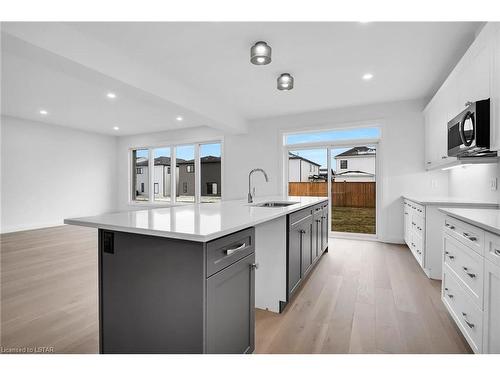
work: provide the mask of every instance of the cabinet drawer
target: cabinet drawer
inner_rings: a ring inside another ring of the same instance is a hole
[[[500,266],[500,236],[487,232],[485,232],[485,245],[484,254],[486,258],[494,264]]]
[[[417,233],[413,232],[411,232],[409,240],[410,240],[409,247],[412,253],[416,259],[419,264],[422,265],[423,254],[422,247],[423,240],[422,239]]]
[[[289,215],[289,229],[294,225],[298,223],[298,222],[311,215],[312,209],[312,207],[308,207],[310,208],[306,208],[299,211],[294,212]]]
[[[483,312],[473,303],[468,295],[463,289],[451,270],[448,265],[445,265],[443,271],[442,300],[465,337],[471,346],[475,353],[481,353],[482,347],[483,331]]]
[[[483,255],[484,253],[485,231],[478,228],[462,221],[455,219],[451,217],[446,217],[445,222],[445,232],[451,235],[470,248],[477,252],[478,254]]]
[[[254,253],[255,247],[254,243],[255,229],[253,228],[249,228],[209,242],[207,244],[206,269],[208,277],[250,254]]]
[[[417,215],[413,215],[411,225],[412,223],[412,228],[416,233],[422,237],[424,237],[425,222],[425,218],[423,216]]]
[[[456,276],[461,283],[463,287],[470,295],[475,304],[482,309],[483,303],[483,289],[484,271],[483,258],[453,237],[445,233],[443,243],[443,262],[447,265],[454,271]]]

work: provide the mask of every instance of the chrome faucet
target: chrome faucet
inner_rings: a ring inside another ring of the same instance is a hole
[[[248,203],[253,203],[253,199],[255,195],[255,188],[252,189],[251,186],[251,177],[254,172],[262,172],[267,183],[269,181],[268,177],[266,173],[263,169],[259,168],[255,168],[257,169],[254,169],[249,172],[248,181]]]

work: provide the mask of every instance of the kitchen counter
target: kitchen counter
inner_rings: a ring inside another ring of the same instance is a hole
[[[456,218],[466,222],[473,225],[477,226],[483,229],[494,233],[500,235],[500,209],[462,208],[441,208],[438,210],[445,214]]]
[[[293,197],[287,198],[276,196],[256,198],[254,203],[250,204],[243,200],[224,201],[217,203],[196,204],[111,213],[89,217],[65,219],[63,223],[131,233],[141,234],[194,241],[206,242],[240,230],[266,222],[327,200],[327,197]],[[267,201],[292,201],[298,203],[285,207],[258,207],[254,205]]]
[[[409,200],[422,205],[450,206],[459,207],[465,207],[488,208],[498,208],[499,204],[496,202],[490,202],[478,200],[473,200],[460,198],[448,197],[427,197],[423,196],[403,195],[402,197]]]

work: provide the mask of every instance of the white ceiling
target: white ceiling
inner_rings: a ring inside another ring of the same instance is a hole
[[[154,95],[131,86],[39,48],[30,45],[14,37],[4,36],[2,42],[2,113],[12,116],[38,121],[72,127],[105,134],[120,135],[169,130],[198,126],[207,122],[202,116],[175,105]],[[106,98],[109,92],[117,94],[115,99]],[[39,110],[47,110],[48,115],[41,117]],[[182,115],[183,122],[176,121],[177,115]],[[114,130],[115,125],[119,127],[119,131]]]
[[[89,127],[106,128],[109,123],[120,122],[120,135],[162,130],[179,127],[170,120],[179,110],[189,114],[190,122],[181,126],[210,126],[242,129],[241,125],[245,120],[329,108],[432,96],[470,44],[481,24],[464,22],[448,23],[295,23],[291,22],[275,23],[188,23],[184,22],[146,23],[100,23],[90,22],[65,24],[27,23],[2,25],[3,30],[63,58],[66,65],[76,64],[77,68],[62,70],[55,64],[39,67],[41,58],[24,57],[21,64],[17,56],[7,57],[6,67],[2,69],[3,77],[13,77],[2,82],[4,105],[1,110],[20,116],[38,108],[43,99],[51,98],[51,116],[61,111],[60,124],[68,122],[78,127]],[[257,40],[266,40],[273,47],[273,62],[267,66],[252,66],[249,61],[249,48]],[[295,76],[295,88],[288,93],[276,90],[276,77],[284,71]],[[102,93],[114,82],[128,99],[111,104],[102,98]],[[366,72],[374,73],[374,78],[367,82],[360,78]],[[102,123],[97,123],[97,115],[104,115]],[[30,87],[30,91],[22,94],[22,87]],[[68,99],[67,92],[79,94]],[[109,61],[115,61],[114,70]],[[100,78],[89,79],[94,74]],[[79,74],[84,68],[86,75]]]

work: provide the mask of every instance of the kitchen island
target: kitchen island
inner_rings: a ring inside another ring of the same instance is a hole
[[[227,201],[209,204],[194,204],[163,208],[121,212],[83,218],[65,220],[66,224],[89,226],[99,228],[99,324],[101,353],[251,353],[254,349],[254,306],[280,312],[328,246],[328,198],[304,197],[268,197],[251,204],[241,201]],[[279,206],[265,207],[260,204],[264,202],[280,202]]]

